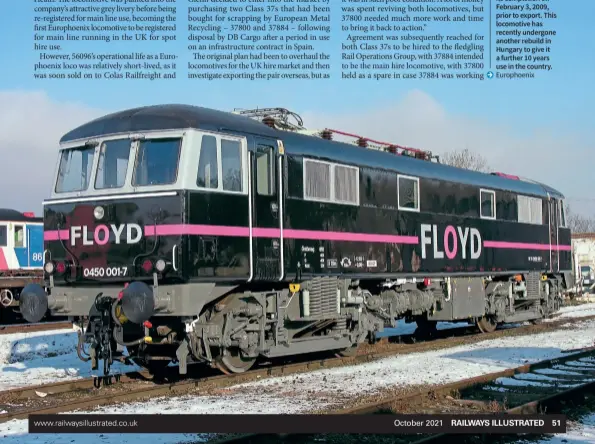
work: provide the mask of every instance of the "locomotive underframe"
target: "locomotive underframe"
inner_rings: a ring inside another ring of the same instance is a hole
[[[538,321],[551,315],[560,307],[564,283],[562,276],[537,273],[489,278],[463,277],[438,279],[360,280],[320,277],[267,291],[210,284],[192,284],[169,286],[154,286],[155,314],[144,324],[129,322],[120,314],[119,299],[109,295],[104,310],[94,301],[99,290],[107,294],[106,288],[55,289],[50,297],[54,305],[59,298],[64,305],[52,311],[82,315],[73,319],[85,330],[80,342],[91,342],[90,358],[97,369],[99,359],[104,359],[107,372],[114,359],[129,360],[122,357],[123,345],[128,349],[129,359],[156,372],[171,362],[180,362],[180,373],[186,373],[188,363],[197,362],[207,363],[227,373],[247,371],[258,358],[271,358],[334,350],[347,355],[367,339],[372,342],[384,328],[395,327],[399,319],[417,323],[419,332],[426,335],[438,321],[466,321],[479,327],[480,331],[491,332],[501,323]],[[199,306],[200,316],[191,314]]]

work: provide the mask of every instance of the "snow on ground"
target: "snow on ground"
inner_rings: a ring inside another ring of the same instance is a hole
[[[0,391],[19,387],[88,377],[95,374],[90,369],[89,363],[80,361],[76,353],[77,334],[69,329],[41,332],[34,332],[0,335]],[[595,315],[595,303],[561,308],[559,317],[568,318],[577,318]],[[416,324],[399,321],[396,328],[384,330],[378,337],[394,336],[412,334],[415,330]],[[113,373],[138,370],[138,368],[114,363],[112,369]],[[439,329],[449,329],[461,327],[467,323],[456,323],[442,322],[437,324]],[[513,328],[519,324],[512,324],[505,328]]]
[[[486,340],[479,343],[442,350],[391,357],[375,362],[259,381],[230,387],[223,396],[190,396],[156,399],[154,403],[136,403],[100,408],[95,411],[77,413],[196,413],[201,414],[234,413],[305,413],[316,409],[335,406],[354,395],[371,394],[390,387],[426,384],[442,384],[564,355],[562,350],[591,346],[595,337],[595,321],[586,321],[567,329],[537,335]],[[79,360],[75,350],[77,336],[71,329],[0,336],[0,390],[23,386],[91,376],[90,365]],[[49,435],[27,435],[27,421],[12,421],[0,425],[0,439],[7,444],[28,443],[60,444],[73,442],[115,444],[124,441],[136,444],[197,442],[207,438],[202,435],[176,435],[108,434],[102,436],[73,434]],[[595,314],[595,304],[585,304],[580,306],[564,307],[559,316],[565,318],[579,318]],[[391,329],[381,336],[413,333],[417,325],[400,322],[396,329]],[[465,323],[440,323],[439,328],[444,329],[460,327]],[[130,371],[135,368],[116,365],[112,371]],[[589,433],[595,434],[595,425]]]
[[[434,351],[396,356],[361,365],[336,368],[277,378],[266,379],[258,382],[243,384],[235,388],[257,393],[272,387],[276,393],[293,393],[293,386],[304,392],[313,391],[330,391],[336,394],[355,395],[375,392],[395,385],[442,384],[494,372],[564,355],[563,350],[593,346],[595,335],[595,321],[585,321],[567,329],[527,336],[500,338],[462,346]]]
[[[529,336],[501,338],[443,350],[390,357],[374,362],[345,367],[321,370],[308,373],[274,378],[232,386],[216,396],[188,396],[155,398],[151,403],[131,403],[123,405],[99,408],[91,413],[184,413],[188,414],[305,413],[320,408],[338,406],[357,395],[378,393],[395,386],[403,387],[424,384],[443,384],[519,366],[524,364],[562,356],[564,350],[591,346],[595,337],[595,320],[590,320],[572,326],[568,323],[566,329]],[[62,435],[58,436],[24,435],[27,431],[27,422],[19,420],[0,425],[0,437],[8,444],[31,442],[53,444],[81,441],[81,435]],[[202,437],[185,435],[144,435],[143,442],[179,443],[192,439],[199,441]],[[109,443],[128,439],[128,435],[104,435],[100,442]]]
[[[88,377],[92,375],[90,364],[80,361],[76,353],[77,335],[72,329],[60,329],[60,330],[32,332],[0,335],[0,391],[20,387]],[[115,363],[113,369],[114,373],[126,371],[134,371],[136,367],[124,366],[119,363]]]
[[[595,413],[581,418],[581,424],[573,426],[572,430],[567,426],[567,433],[561,434],[557,434],[542,440],[537,443],[531,442],[534,444],[574,444],[595,443]]]
[[[595,303],[589,303],[585,304],[573,306],[562,307],[558,312],[556,317],[546,320],[546,322],[550,322],[555,321],[561,318],[571,318],[592,316],[595,315]]]

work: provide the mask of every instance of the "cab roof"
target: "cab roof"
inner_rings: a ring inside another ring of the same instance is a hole
[[[23,213],[16,210],[10,209],[4,209],[0,208],[0,222],[13,222],[36,223],[43,223],[43,217],[36,217],[31,213]]]

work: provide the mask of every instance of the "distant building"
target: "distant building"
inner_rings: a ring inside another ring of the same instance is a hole
[[[595,285],[595,233],[572,233],[573,270],[576,282],[581,284],[585,292],[591,292]]]

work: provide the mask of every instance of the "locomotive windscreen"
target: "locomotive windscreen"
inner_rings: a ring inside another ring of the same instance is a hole
[[[56,185],[56,192],[61,193],[81,191],[86,190],[88,187],[93,165],[95,151],[95,147],[80,147],[62,151],[58,173],[58,179]]]
[[[170,184],[176,182],[181,143],[181,139],[154,139],[140,142],[135,168],[134,177],[132,182],[133,186],[162,185]]]
[[[130,139],[118,139],[109,141],[103,143],[100,150],[100,154],[95,182],[95,189],[116,188],[124,187],[127,172],[131,147]]]
[[[81,192],[86,190],[90,187],[98,190],[123,188],[126,184],[126,179],[130,164],[134,165],[132,181],[132,186],[136,187],[173,184],[176,180],[178,173],[178,166],[181,149],[181,138],[148,139],[139,141],[137,148],[135,159],[130,162],[130,154],[135,142],[127,138],[121,138],[102,141],[98,151],[99,158],[94,183],[90,184],[96,151],[96,146],[88,146],[66,149],[61,152],[60,163],[55,191],[59,193]]]

